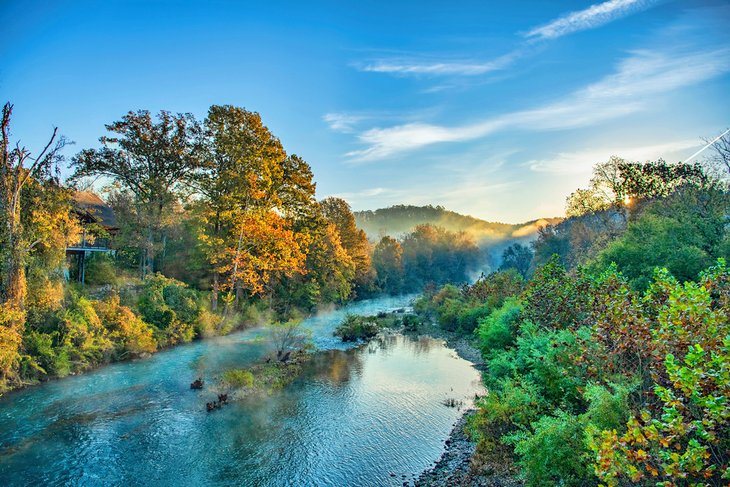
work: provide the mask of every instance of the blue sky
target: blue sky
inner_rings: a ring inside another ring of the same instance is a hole
[[[730,125],[728,90],[730,82],[730,5],[725,1],[656,1],[652,0],[566,1],[467,1],[307,2],[39,1],[4,1],[0,5],[0,95],[15,104],[13,134],[32,150],[42,144],[54,126],[76,143],[66,153],[97,146],[105,125],[131,110],[190,112],[202,119],[211,104],[235,104],[258,112],[288,150],[305,158],[313,167],[320,197],[335,195],[346,198],[355,209],[371,209],[401,203],[437,205],[490,220],[515,222],[562,214],[566,195],[589,182],[591,165],[615,155],[638,161],[662,157],[671,162],[686,158],[701,146],[700,137],[716,136]]]

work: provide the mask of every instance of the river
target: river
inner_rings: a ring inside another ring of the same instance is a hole
[[[254,329],[180,346],[156,354],[147,359],[114,364],[92,372],[12,393],[0,398],[0,477],[2,485],[241,485],[245,486],[316,485],[348,486],[367,485],[403,485],[440,457],[449,432],[462,412],[443,403],[447,398],[469,402],[481,389],[479,373],[440,340],[391,335],[356,348],[341,343],[331,335],[346,313],[373,314],[406,306],[411,297],[390,297],[359,302],[306,320],[316,346],[322,350],[295,382],[267,397],[248,398],[207,414],[204,404],[212,399],[211,392],[189,390],[189,383],[200,374],[210,383],[226,367],[243,367],[261,358],[268,351],[263,330]]]

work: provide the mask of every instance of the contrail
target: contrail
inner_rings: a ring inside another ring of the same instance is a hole
[[[705,150],[714,144],[724,136],[729,133],[730,133],[730,128],[710,142],[684,161],[685,163],[689,161],[697,156]]]

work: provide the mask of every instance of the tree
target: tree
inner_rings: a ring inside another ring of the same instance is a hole
[[[31,152],[17,143],[13,149],[9,136],[10,122],[14,106],[7,102],[3,108],[1,129],[0,152],[0,216],[2,227],[0,239],[3,249],[2,268],[3,272],[1,294],[2,303],[7,303],[23,311],[26,294],[25,266],[28,253],[41,242],[27,240],[22,217],[31,209],[22,205],[22,191],[33,178],[57,182],[54,178],[53,171],[61,159],[60,150],[67,144],[64,138],[57,139],[57,128],[54,129],[49,141],[37,157],[33,157]]]
[[[355,273],[355,266],[348,254],[341,244],[340,236],[335,225],[322,216],[320,212],[315,210],[314,214],[299,225],[299,231],[307,235],[309,242],[306,252],[306,272],[302,274],[296,274],[290,279],[280,280],[278,296],[284,299],[289,303],[310,309],[321,303],[344,303],[352,294],[352,290]]]
[[[57,241],[52,237],[64,236],[64,215],[68,219],[68,200],[63,201],[64,194],[54,171],[61,159],[60,151],[66,144],[65,138],[57,138],[57,129],[54,129],[49,141],[36,157],[29,150],[17,143],[13,146],[10,140],[10,128],[13,106],[8,102],[3,108],[1,126],[0,157],[0,252],[2,275],[0,282],[0,391],[13,375],[20,358],[19,351],[26,320],[27,277],[26,271],[32,252],[43,248],[64,247],[65,240]],[[53,202],[57,201],[56,196],[61,198],[59,207],[54,207]]]
[[[613,208],[623,208],[629,204],[633,205],[637,202],[667,196],[680,187],[687,185],[703,188],[711,181],[700,164],[677,163],[670,164],[663,160],[642,163],[629,161],[613,156],[607,162],[595,164],[589,189],[579,189],[568,197],[566,205],[566,216],[573,217],[603,211]]]
[[[329,196],[320,203],[324,216],[335,225],[339,233],[342,246],[347,252],[355,266],[355,278],[354,282],[356,295],[361,295],[370,292],[375,278],[372,266],[369,243],[365,232],[356,226],[355,219],[350,206],[345,200]]]
[[[378,287],[382,290],[392,294],[396,294],[402,292],[403,280],[403,250],[399,242],[390,236],[384,236],[375,247],[373,254],[373,265],[376,271]]]
[[[712,165],[726,176],[730,174],[730,128],[723,135],[716,140],[714,139],[709,140],[707,139],[703,139],[707,144],[711,144],[714,153],[713,153],[707,158]]]
[[[295,219],[307,213],[309,206],[314,204],[314,185],[310,168],[304,160],[296,156],[288,157],[280,142],[263,123],[259,114],[238,107],[213,105],[205,122],[207,155],[203,170],[196,176],[195,185],[204,198],[201,215],[200,243],[210,265],[213,276],[213,309],[217,307],[218,295],[221,290],[234,291],[236,301],[240,300],[243,290],[247,289],[252,294],[262,294],[273,275],[282,273],[286,275],[303,271],[307,236],[294,230]]]
[[[144,243],[140,253],[140,272],[142,276],[155,271],[160,265],[158,251],[164,248],[165,242],[164,228],[169,224],[168,211],[178,199],[180,192],[191,180],[196,171],[200,168],[203,151],[203,128],[191,114],[173,114],[162,110],[155,121],[148,110],[127,113],[121,120],[105,125],[108,131],[119,135],[112,137],[103,136],[99,139],[102,145],[101,149],[85,149],[73,158],[71,166],[75,169],[70,181],[76,181],[86,177],[107,177],[119,184],[122,190],[130,192],[134,197],[135,212],[140,223],[141,239]]]
[[[431,225],[418,225],[411,234],[406,235],[402,240],[405,289],[409,291],[417,290],[427,283],[433,283],[437,285],[448,283],[463,283],[469,280],[469,272],[473,270],[481,256],[480,250],[471,237],[464,232],[449,232],[443,228]]]
[[[500,266],[499,270],[515,269],[524,277],[526,277],[532,260],[533,253],[530,248],[519,243],[515,243],[505,249],[502,255],[502,263]]]
[[[287,357],[286,352],[296,351],[304,349],[308,346],[311,338],[311,334],[310,330],[303,328],[301,320],[294,319],[284,322],[273,322],[267,325],[272,345],[277,353],[277,357],[284,362]]]

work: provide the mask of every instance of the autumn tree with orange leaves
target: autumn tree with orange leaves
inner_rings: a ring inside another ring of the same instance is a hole
[[[288,157],[281,143],[262,122],[258,113],[231,106],[212,106],[206,119],[207,155],[203,171],[196,179],[195,185],[204,198],[199,240],[212,272],[212,307],[216,310],[220,292],[225,291],[238,303],[246,291],[251,295],[263,294],[266,286],[274,276],[304,272],[307,237],[294,229],[295,217],[306,213],[307,206],[313,204],[314,188],[309,167],[302,159],[295,156]]]

